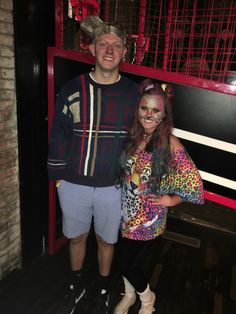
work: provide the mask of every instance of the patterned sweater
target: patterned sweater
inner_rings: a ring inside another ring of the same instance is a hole
[[[167,207],[161,206],[153,206],[149,197],[151,191],[148,183],[151,175],[152,153],[137,150],[136,154],[128,159],[126,169],[124,183],[122,189],[122,216],[121,231],[123,237],[135,240],[151,240],[163,233],[166,227],[167,211]],[[170,163],[171,172],[162,178],[160,186],[156,192],[157,196],[167,194],[180,196],[184,201],[201,204],[204,203],[203,185],[202,180],[198,171],[192,160],[183,147],[172,153]]]
[[[116,174],[117,162],[133,116],[134,108],[137,102],[138,94],[137,84],[122,75],[120,80],[113,84],[99,84],[92,80],[88,72],[75,78],[64,85],[57,96],[53,122],[50,135],[50,142],[47,166],[48,170],[49,179],[56,180],[63,179],[72,183],[97,187],[109,186],[114,185],[114,181]]]

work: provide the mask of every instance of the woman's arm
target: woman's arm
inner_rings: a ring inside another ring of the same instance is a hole
[[[178,138],[172,135],[170,139],[171,150],[172,152],[173,171],[166,179],[166,181],[164,177],[162,184],[163,183],[161,194],[165,195],[167,194],[171,196],[176,195],[182,198],[182,201],[193,203],[204,204],[204,196],[203,183],[199,172],[196,166],[191,158],[181,143]],[[177,200],[173,199],[169,202],[174,204]],[[178,205],[178,199],[177,202]]]

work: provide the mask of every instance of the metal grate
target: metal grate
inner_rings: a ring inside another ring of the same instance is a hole
[[[232,0],[204,0],[200,1],[194,0],[142,0],[138,1],[128,0],[61,0],[60,8],[63,12],[63,19],[55,25],[62,31],[56,33],[61,37],[57,41],[60,48],[69,49],[82,52],[88,52],[88,41],[80,32],[80,19],[89,14],[94,14],[108,22],[116,22],[124,25],[128,33],[128,45],[129,51],[126,57],[126,62],[183,74],[236,85],[236,2]]]

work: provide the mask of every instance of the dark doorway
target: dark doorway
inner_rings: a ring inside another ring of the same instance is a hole
[[[22,241],[22,256],[23,266],[31,262],[45,250],[45,243],[47,243],[48,216],[47,193],[47,176],[46,167],[47,145],[47,46],[54,45],[54,1],[21,0],[23,1],[13,1],[15,54],[16,80],[17,114],[18,122],[19,157],[20,187],[21,215]]]

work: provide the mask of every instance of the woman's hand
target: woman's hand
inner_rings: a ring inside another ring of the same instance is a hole
[[[158,196],[154,194],[151,194],[149,198],[149,199],[155,207],[155,205],[158,205],[168,207],[175,206],[179,204],[183,201],[180,196],[174,195],[162,195]]]

